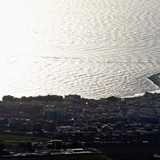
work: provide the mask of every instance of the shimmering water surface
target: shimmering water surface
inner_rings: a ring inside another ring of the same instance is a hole
[[[1,74],[0,81],[0,97],[8,94],[19,97],[24,96],[33,96],[51,94],[63,95],[70,94],[77,94],[87,98],[99,98],[111,96],[127,96],[145,92],[158,90],[158,87],[146,78],[154,73],[160,72],[160,1],[158,0],[100,0],[41,0],[6,0],[0,2],[0,70]]]

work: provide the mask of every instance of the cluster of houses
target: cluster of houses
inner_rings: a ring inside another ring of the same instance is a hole
[[[11,131],[15,131],[18,133],[30,134],[34,133],[41,134],[49,133],[53,135],[59,133],[57,134],[65,136],[62,138],[70,137],[71,139],[76,137],[80,138],[85,141],[86,138],[82,139],[85,135],[90,135],[90,142],[103,144],[107,142],[117,142],[115,143],[129,142],[131,141],[128,137],[132,135],[133,136],[132,141],[141,141],[142,142],[146,140],[146,135],[154,135],[155,138],[160,132],[160,94],[145,93],[143,96],[130,98],[121,98],[115,97],[103,98],[98,100],[81,98],[80,96],[76,95],[70,95],[63,97],[59,96],[31,97],[15,98],[11,96],[5,96],[0,103],[0,127],[7,127]]]

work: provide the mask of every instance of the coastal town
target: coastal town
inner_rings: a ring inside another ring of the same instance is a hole
[[[53,154],[53,149],[57,154],[68,152],[68,149],[79,149],[74,151],[75,153],[87,150],[88,153],[100,153],[99,151],[92,148],[98,148],[106,146],[122,147],[127,146],[131,146],[138,147],[143,146],[156,147],[160,148],[160,94],[156,93],[146,93],[142,96],[130,98],[121,98],[115,97],[103,98],[98,100],[92,99],[87,99],[83,98],[78,95],[70,95],[62,96],[52,95],[32,97],[28,97],[16,98],[12,96],[4,96],[0,104],[0,127],[5,129],[6,132],[19,135],[38,136],[49,137],[51,140],[47,142],[30,143],[29,148],[31,149],[30,154],[36,154],[43,150],[43,154]],[[4,145],[5,150],[11,155],[24,154],[29,154],[27,149],[26,151],[24,145],[12,145],[5,147]],[[58,141],[51,141],[53,139],[58,139]],[[37,146],[41,146],[38,150]]]

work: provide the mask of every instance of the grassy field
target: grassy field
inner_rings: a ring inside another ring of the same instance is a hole
[[[110,158],[105,155],[101,154],[97,155],[67,155],[58,156],[42,157],[28,157],[18,158],[20,157],[16,158],[3,158],[6,160],[25,160],[23,159],[30,160],[47,160],[45,159],[50,160],[84,160],[82,159],[87,160],[111,160]],[[52,139],[50,138],[38,137],[30,136],[18,135],[14,135],[10,133],[5,133],[3,129],[0,129],[0,143],[6,145],[14,144],[22,142],[27,142],[44,141]]]
[[[8,158],[8,159],[5,158],[5,160],[24,160],[24,159],[29,160],[70,160],[110,160],[112,159],[111,158],[116,160],[122,160],[129,159],[133,160],[156,159],[154,156],[155,154],[160,155],[160,149],[154,148],[149,148],[145,147],[141,148],[123,148],[106,147],[104,148],[98,149],[101,150],[103,154],[97,155],[76,155],[72,156],[72,155],[63,156],[59,156],[43,157],[37,157],[39,158],[34,157],[16,158],[11,158],[13,159]],[[36,137],[31,136],[15,135],[9,133],[5,133],[4,131],[0,129],[0,143],[6,145],[24,142],[44,141],[51,139],[50,138]],[[110,158],[108,157],[112,157]]]
[[[45,141],[50,139],[48,138],[36,137],[28,136],[24,136],[20,135],[22,136],[14,135],[6,135],[2,134],[2,136],[0,133],[0,143],[3,144],[7,145],[10,144],[24,142],[28,142],[41,141]]]
[[[51,139],[49,138],[41,137],[31,136],[27,135],[29,136],[20,135],[16,135],[9,133],[4,132],[4,130],[2,129],[0,129],[0,143],[6,145],[19,143],[21,142],[25,142],[23,143],[28,142],[42,141],[46,141]]]

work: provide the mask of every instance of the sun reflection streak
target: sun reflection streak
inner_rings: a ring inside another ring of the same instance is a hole
[[[25,18],[23,14],[22,16],[20,10],[16,7],[15,3],[12,3],[15,1],[10,1],[6,0],[2,2],[1,1],[0,10],[0,18],[1,22],[0,29],[0,45],[1,43],[0,52],[0,58],[3,58],[7,56],[18,54],[22,54],[23,50],[25,50],[25,43],[27,43],[27,38],[26,40],[27,34],[27,33],[24,26],[25,26]],[[23,9],[22,7],[21,9]]]

